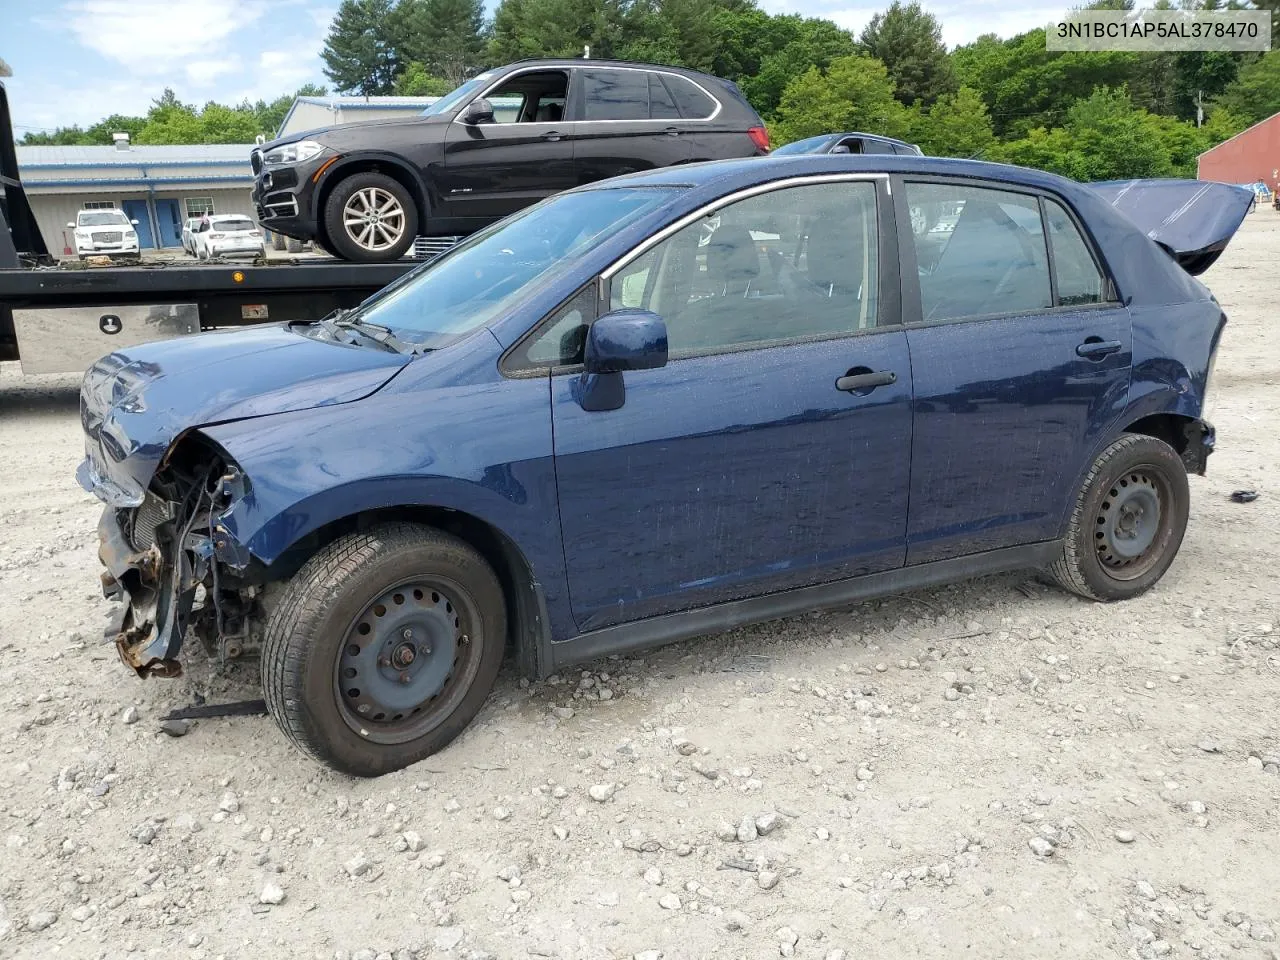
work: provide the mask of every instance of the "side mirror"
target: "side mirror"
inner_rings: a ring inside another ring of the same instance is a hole
[[[605,314],[589,326],[584,352],[584,369],[589,374],[607,374],[633,370],[655,369],[665,366],[668,360],[668,343],[666,326],[662,318],[651,312],[635,309],[621,309]]]
[[[475,125],[494,121],[494,114],[493,107],[489,100],[482,98],[478,98],[467,105],[464,109],[460,118],[463,123],[469,125]]]
[[[849,154],[852,152],[850,148],[847,144],[839,144],[831,149],[830,154]]]
[[[66,226],[71,229],[75,229],[75,223],[71,222],[67,222]]]
[[[621,309],[602,316],[588,328],[584,350],[584,371],[573,386],[573,395],[584,411],[609,411],[621,408],[625,404],[626,387],[622,372],[658,368],[666,365],[668,358],[668,343],[665,322],[656,314],[638,309]]]

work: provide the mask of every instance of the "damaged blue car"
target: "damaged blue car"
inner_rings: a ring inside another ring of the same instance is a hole
[[[1225,314],[1196,276],[1224,250],[1252,199],[1244,189],[1186,180],[1086,185],[1023,168],[921,157],[834,155],[727,161],[640,173],[556,195],[482,231],[351,310],[317,320],[211,333],[119,350],[85,374],[80,405],[87,450],[78,481],[106,503],[100,527],[105,593],[121,602],[110,632],[124,662],[140,675],[176,676],[188,637],[227,657],[258,649],[268,709],[291,740],[312,757],[352,775],[375,776],[421,760],[451,742],[481,709],[505,657],[536,678],[578,662],[906,589],[1011,569],[1040,570],[1077,595],[1108,602],[1148,591],[1174,562],[1188,521],[1188,473],[1203,474],[1215,440],[1203,408]]]

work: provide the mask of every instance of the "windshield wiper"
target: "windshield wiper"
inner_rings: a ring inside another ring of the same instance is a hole
[[[385,326],[370,323],[359,318],[349,320],[343,319],[335,320],[335,326],[347,330],[355,330],[365,337],[396,352],[413,356],[426,352],[426,348],[414,345],[400,339],[394,335],[391,329]]]

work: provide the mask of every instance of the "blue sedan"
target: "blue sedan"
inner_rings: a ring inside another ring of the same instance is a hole
[[[99,531],[107,594],[123,601],[109,632],[125,663],[142,675],[176,676],[187,630],[228,656],[260,641],[266,703],[284,732],[306,753],[348,774],[374,776],[420,760],[452,741],[479,711],[508,653],[528,676],[544,676],[577,662],[926,585],[1013,569],[1043,570],[1069,591],[1099,601],[1120,601],[1152,588],[1174,561],[1188,520],[1188,473],[1203,474],[1215,435],[1202,410],[1225,314],[1195,275],[1224,249],[1251,203],[1247,190],[1184,180],[1084,185],[1022,168],[918,157],[802,156],[684,166],[637,174],[559,194],[486,229],[352,309],[324,319],[205,334],[125,349],[101,359],[85,376],[80,403],[88,453],[77,477],[106,504]]]

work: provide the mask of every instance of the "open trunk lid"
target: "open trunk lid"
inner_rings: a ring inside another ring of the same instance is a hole
[[[1254,201],[1252,190],[1231,184],[1194,180],[1168,179],[1138,179],[1093,183],[1089,186],[1163,248],[1191,275],[1199,275],[1209,268],[1223,252]]]

